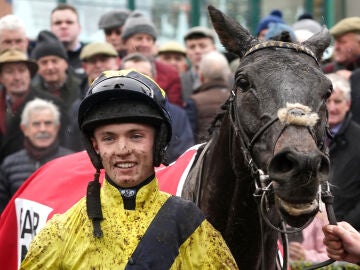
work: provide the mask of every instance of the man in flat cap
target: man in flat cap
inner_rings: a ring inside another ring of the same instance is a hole
[[[351,111],[353,115],[353,119],[360,124],[360,17],[350,17],[341,20],[334,26],[330,30],[330,32],[335,39],[333,57],[334,61],[324,66],[322,70],[326,73],[330,73],[334,72],[350,81],[351,87]]]
[[[92,83],[103,71],[110,70],[118,70],[120,65],[120,59],[116,50],[110,43],[106,42],[91,42],[86,45],[81,51],[80,58],[82,62],[83,67],[87,76],[84,79],[81,85],[81,97],[74,101],[69,112],[70,120],[69,135],[69,139],[67,142],[68,147],[75,151],[80,151],[84,149],[80,132],[77,121],[78,116],[78,112],[81,101],[85,96],[87,91]]]
[[[184,46],[178,42],[173,40],[171,40],[161,45],[158,50],[157,59],[162,62],[169,64],[175,67],[179,74],[180,75],[188,70],[188,61],[186,55],[186,50]]]
[[[325,73],[330,73],[335,72],[348,79],[350,78],[351,74],[355,69],[360,67],[360,17],[350,17],[341,20],[330,29],[330,32],[334,38],[335,41],[334,46],[333,59],[334,61],[324,66],[323,69]]]
[[[65,112],[51,94],[39,91],[31,87],[30,80],[34,77],[38,70],[38,64],[27,56],[24,52],[16,49],[9,49],[0,53],[0,84],[2,84],[2,88],[0,90],[0,163],[7,156],[23,148],[24,135],[21,130],[20,126],[21,116],[23,110],[27,102],[36,98],[39,98],[51,101],[60,108],[61,114],[61,127],[59,137],[60,145],[64,145],[65,142],[66,132],[69,122]]]
[[[215,43],[215,33],[212,29],[201,26],[195,26],[197,27],[190,28],[184,36],[184,41],[186,49],[186,54],[191,64],[191,68],[187,71],[181,75],[182,95],[183,99],[186,100],[192,95],[193,91],[201,85],[201,82],[198,75],[198,68],[203,54],[213,51],[217,50]]]
[[[118,9],[116,10],[112,10],[103,14],[100,18],[98,25],[99,29],[103,29],[105,36],[106,42],[112,44],[118,53],[119,57],[122,58],[126,54],[121,37],[122,31],[123,26],[131,11],[127,9]]]
[[[87,75],[87,77],[83,82],[81,86],[82,93],[82,97],[84,97],[88,89],[91,84],[103,71],[110,70],[118,70],[120,65],[120,59],[114,46],[107,42],[91,42],[84,47],[80,55],[81,60],[85,71]]]

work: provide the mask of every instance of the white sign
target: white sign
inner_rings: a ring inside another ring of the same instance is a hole
[[[19,267],[22,260],[23,260],[28,250],[30,243],[34,237],[39,231],[46,223],[49,215],[53,210],[53,209],[47,206],[34,201],[29,200],[20,198],[16,198],[15,203],[17,223],[18,252],[18,265]]]

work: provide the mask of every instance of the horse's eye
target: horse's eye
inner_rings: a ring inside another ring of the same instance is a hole
[[[323,97],[326,101],[331,95],[333,91],[333,87],[331,85],[327,90],[324,96]]]
[[[250,83],[247,78],[243,77],[240,77],[236,79],[236,84],[237,88],[241,91],[243,91],[243,92],[248,90],[250,86]]]

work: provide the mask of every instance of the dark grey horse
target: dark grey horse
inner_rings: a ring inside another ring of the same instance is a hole
[[[275,269],[278,231],[273,228],[281,230],[283,223],[300,228],[308,223],[319,210],[319,188],[328,182],[329,164],[325,142],[327,126],[326,101],[332,90],[331,82],[324,76],[319,66],[318,61],[331,40],[327,28],[302,44],[274,41],[260,42],[238,23],[210,5],[209,12],[214,27],[224,47],[230,52],[237,54],[240,58],[240,64],[235,74],[235,84],[222,119],[198,158],[187,179],[182,196],[196,201],[209,220],[222,234],[231,249],[240,269]]]

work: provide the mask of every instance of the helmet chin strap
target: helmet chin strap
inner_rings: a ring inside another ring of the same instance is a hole
[[[94,176],[94,180],[88,183],[86,199],[86,208],[88,217],[92,220],[93,226],[93,234],[95,238],[100,238],[104,235],[103,234],[100,223],[103,218],[101,206],[100,193],[100,188],[101,186],[99,181],[100,169],[97,169],[95,174]]]

